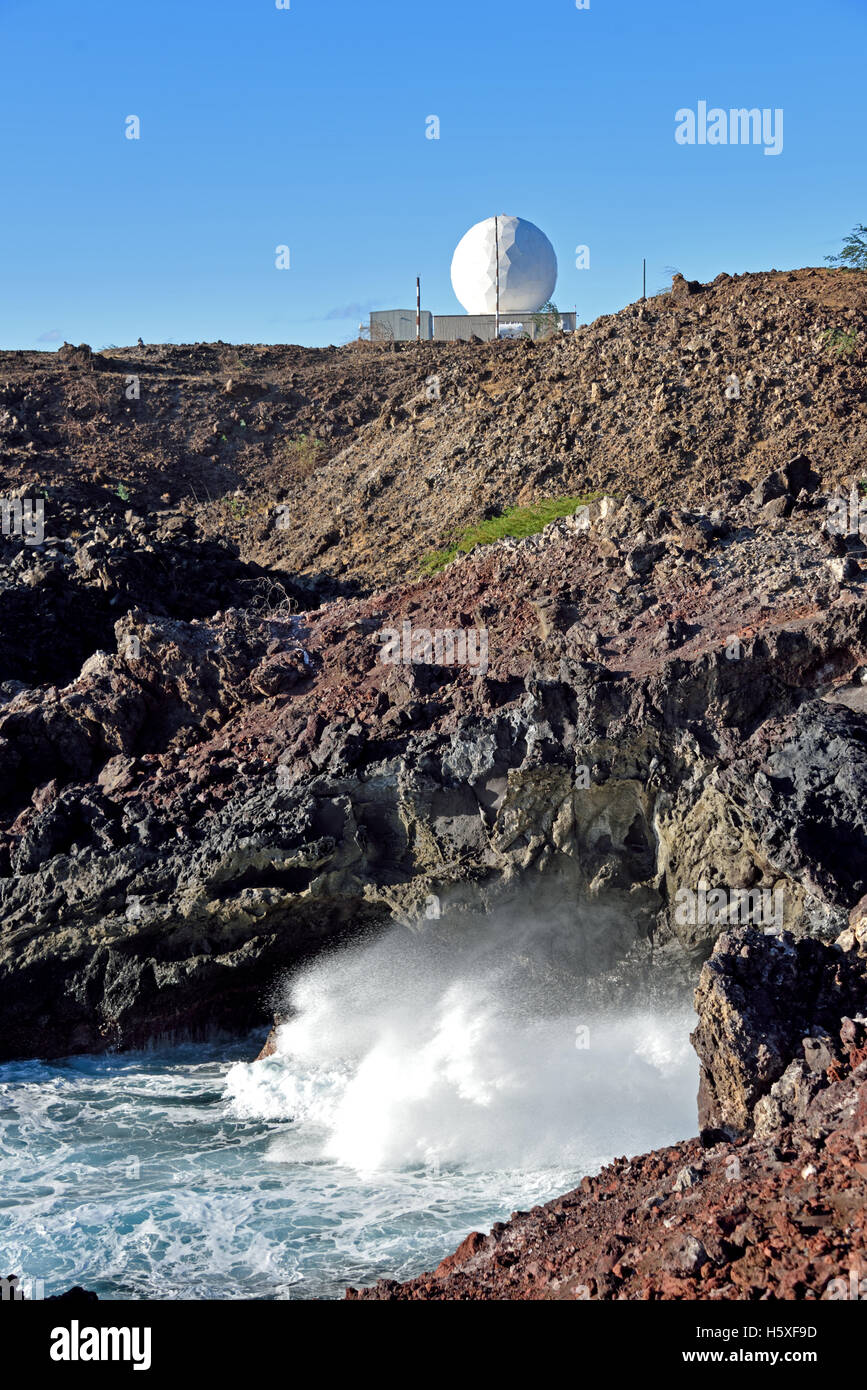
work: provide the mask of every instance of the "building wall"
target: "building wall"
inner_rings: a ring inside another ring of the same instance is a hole
[[[372,311],[370,315],[370,332],[371,340],[389,341],[413,341],[416,337],[416,309],[407,310]],[[422,309],[420,325],[422,340],[429,340],[432,336],[432,314]]]
[[[423,309],[421,315],[421,340],[452,341],[465,341],[474,336],[486,341],[495,338],[495,315],[434,315]],[[370,335],[372,341],[414,341],[416,337],[416,310],[396,310],[371,311],[370,318]],[[500,314],[501,333],[511,325],[521,324],[521,330],[516,330],[513,336],[521,336],[523,330],[533,339],[538,336],[533,314]],[[560,319],[564,331],[574,331],[576,327],[576,312],[560,312]]]
[[[467,340],[473,336],[486,340],[492,340],[495,335],[495,315],[470,315],[435,315],[433,336],[436,341],[452,341]],[[521,324],[523,330],[532,338],[538,336],[533,314],[500,313],[501,334],[507,325]],[[560,319],[564,331],[574,331],[576,326],[576,312],[560,312]],[[517,330],[514,336],[522,336]]]

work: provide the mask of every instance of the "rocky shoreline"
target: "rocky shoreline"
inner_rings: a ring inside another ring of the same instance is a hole
[[[701,977],[696,1002],[700,1020],[693,1039],[702,1062],[702,1106],[706,1126],[697,1138],[646,1155],[620,1158],[564,1196],[494,1226],[488,1235],[475,1231],[431,1273],[402,1284],[382,1279],[371,1290],[348,1289],[349,1300],[841,1300],[864,1298],[867,1285],[867,1017],[838,1015],[846,1000],[867,1004],[867,952],[772,936],[748,929],[722,935]],[[812,1020],[812,1036],[795,1041],[806,1019]]]
[[[496,924],[532,923],[546,959],[529,961],[547,989],[615,1005],[698,980],[701,1138],[612,1167],[562,1200],[470,1241],[434,1275],[367,1296],[399,1297],[597,1297],[822,1297],[833,1261],[863,1246],[863,1124],[864,906],[867,883],[867,558],[862,531],[867,380],[862,348],[834,357],[828,334],[862,342],[867,325],[864,277],[807,270],[688,283],[550,343],[316,350],[212,345],[0,354],[0,473],[7,500],[45,511],[40,536],[4,524],[0,556],[0,1060],[55,1057],[246,1032],[273,1019],[285,974],[324,949],[400,924],[451,951]],[[436,571],[422,560],[463,526],[536,498],[570,498],[576,506],[535,535],[483,545]],[[741,1187],[723,1176],[736,1158]]]

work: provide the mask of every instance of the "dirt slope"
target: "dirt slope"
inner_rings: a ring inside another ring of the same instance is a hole
[[[207,530],[238,545],[242,559],[367,590],[415,576],[420,556],[444,543],[456,528],[517,502],[596,489],[629,490],[669,505],[701,504],[726,476],[754,480],[805,452],[828,484],[861,465],[867,444],[867,276],[849,272],[807,269],[719,278],[707,287],[676,280],[671,293],[632,306],[549,343],[399,345],[394,351],[363,343],[326,349],[209,344],[86,352],[0,353],[0,487],[76,486],[90,504],[107,491],[149,509],[183,502]]]

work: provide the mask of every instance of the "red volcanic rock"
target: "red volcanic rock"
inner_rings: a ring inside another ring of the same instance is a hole
[[[434,1273],[434,1278],[444,1278],[454,1270],[460,1268],[487,1246],[488,1238],[478,1231],[474,1231],[469,1234],[454,1253],[443,1260]]]

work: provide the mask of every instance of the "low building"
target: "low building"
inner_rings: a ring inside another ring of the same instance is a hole
[[[467,341],[475,337],[487,341],[495,337],[495,315],[433,315],[428,311],[421,311],[421,339],[427,341]],[[370,337],[372,341],[412,341],[416,339],[416,310],[372,311],[370,315]],[[552,323],[547,315],[535,311],[521,314],[503,312],[500,316],[500,337],[529,337],[535,339],[550,331]],[[560,326],[566,332],[575,331],[577,315],[575,311],[558,313]]]
[[[414,341],[416,337],[416,309],[407,310],[371,311],[370,316],[370,341]],[[430,340],[433,335],[433,315],[428,311],[422,311],[420,327],[422,340]]]
[[[483,340],[492,340],[496,335],[496,315],[465,315],[437,315],[434,320],[433,339],[439,341],[461,341],[476,337]],[[510,313],[500,313],[500,337],[523,337],[538,338],[551,330],[552,324],[548,315],[536,311],[522,314]],[[560,328],[564,331],[574,331],[576,324],[576,312],[558,312]]]

